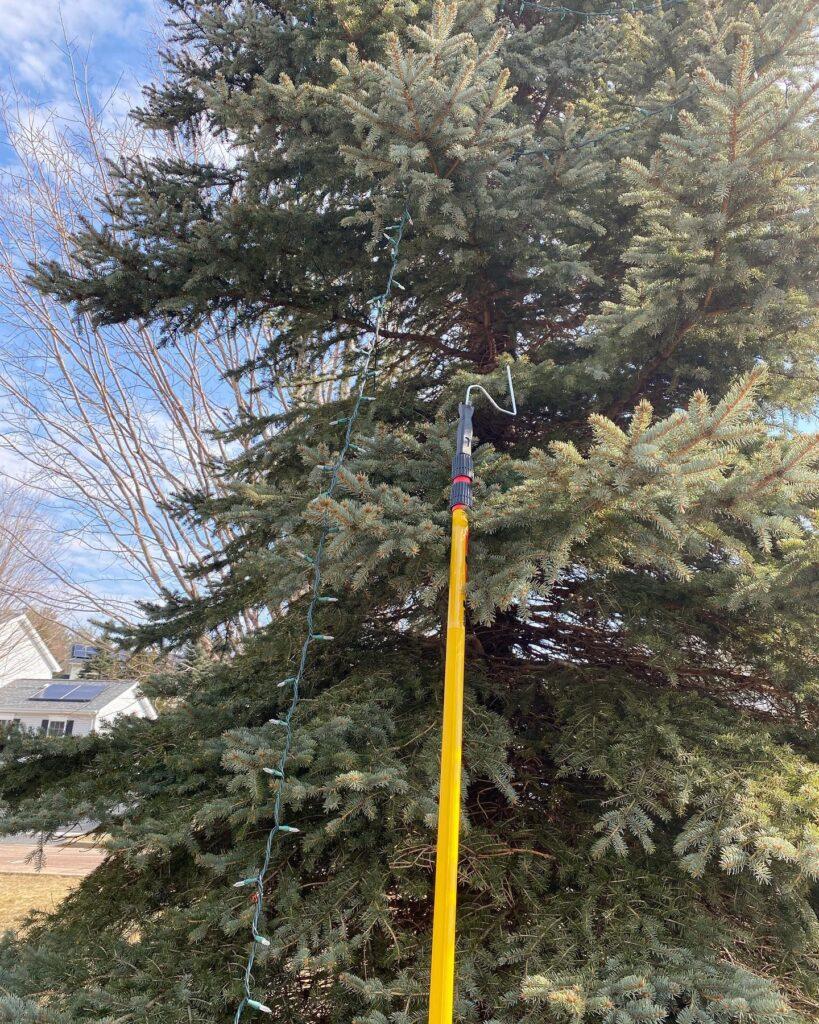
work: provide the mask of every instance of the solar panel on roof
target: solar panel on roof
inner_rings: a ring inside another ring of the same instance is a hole
[[[77,683],[71,683],[67,684],[48,684],[28,699],[37,700],[60,700],[64,699],[67,693],[76,688]]]
[[[71,658],[74,660],[90,660],[99,654],[100,647],[81,643],[74,643],[71,648]]]
[[[90,701],[101,693],[105,688],[105,684],[95,683],[86,683],[78,686],[65,697],[60,699],[75,701]]]
[[[88,702],[98,696],[107,686],[103,683],[83,683],[79,684],[73,682],[66,684],[49,684],[28,699],[35,700]]]

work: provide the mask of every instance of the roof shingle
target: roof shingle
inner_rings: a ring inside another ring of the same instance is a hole
[[[46,712],[63,714],[69,712],[96,712],[137,684],[135,680],[93,680],[29,679],[16,679],[0,689],[0,714],[15,711],[29,711],[35,714]],[[63,682],[78,685],[85,683],[104,684],[104,689],[89,701],[51,700],[32,700],[31,698],[49,684]]]

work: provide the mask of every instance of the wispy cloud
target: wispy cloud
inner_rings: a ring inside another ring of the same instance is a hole
[[[142,57],[156,13],[152,0],[53,0],[0,0],[0,61],[4,75],[14,80],[19,87],[35,90],[44,100],[58,95],[65,84],[63,70],[65,49],[71,49],[82,55],[93,53],[95,73],[99,75],[101,85],[115,82],[122,71],[129,71]]]

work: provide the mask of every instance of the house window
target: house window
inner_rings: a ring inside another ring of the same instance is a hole
[[[40,732],[51,736],[55,736],[73,735],[74,720],[68,720],[66,721],[45,719],[41,721]]]

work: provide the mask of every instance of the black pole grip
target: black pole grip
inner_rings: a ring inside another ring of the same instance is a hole
[[[472,419],[473,409],[471,405],[460,403],[459,408],[459,420],[457,432],[455,453],[452,462],[452,484],[450,496],[450,509],[459,506],[472,508],[472,482],[474,471],[472,456],[473,432]]]

